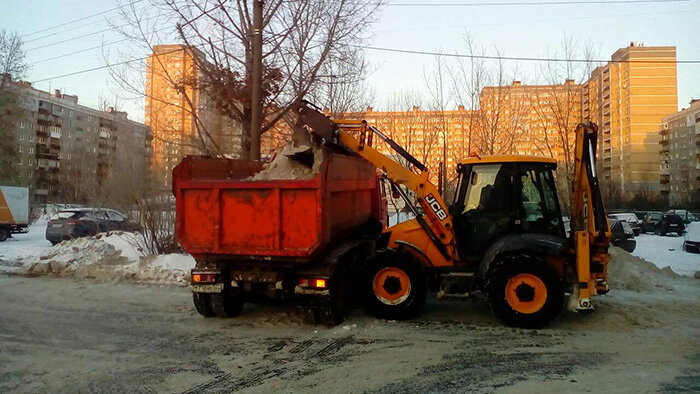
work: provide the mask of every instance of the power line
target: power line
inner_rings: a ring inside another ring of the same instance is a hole
[[[36,34],[54,29],[60,27],[75,23],[84,20],[92,18],[97,16],[106,14],[114,11],[123,8],[123,6],[118,6],[113,8],[103,11],[92,14],[66,22],[46,28],[25,34],[24,37],[30,36]],[[129,5],[133,5],[141,2],[144,0],[134,0],[129,3]]]
[[[619,60],[585,59],[549,58],[525,57],[494,56],[484,55],[471,55],[451,53],[444,53],[391,48],[387,48],[367,46],[353,45],[355,47],[363,49],[388,52],[421,55],[437,56],[478,59],[495,60],[529,61],[548,62],[564,62],[587,63],[625,63],[664,64],[700,64],[700,60],[677,60],[673,61],[653,60]],[[138,61],[146,60],[149,56],[146,56],[115,63],[55,76],[49,77],[31,82],[36,83],[95,71]],[[164,54],[175,52],[182,50],[181,48],[172,51],[161,53]]]
[[[557,5],[583,5],[628,4],[651,3],[667,3],[688,2],[692,0],[611,0],[609,1],[597,0],[591,1],[538,1],[516,2],[501,2],[479,3],[388,3],[384,6],[420,7],[468,7],[491,6],[534,6]]]
[[[110,31],[123,27],[127,26],[131,23],[126,23],[121,25],[112,27],[97,31],[84,34],[70,38],[38,46],[27,49],[26,52],[32,51],[34,50],[52,46],[72,41],[91,36]],[[146,21],[154,19],[159,16],[156,15],[149,18],[142,19]],[[163,30],[162,28],[157,30]]]
[[[484,55],[472,55],[452,53],[445,53],[424,51],[366,46],[354,45],[354,47],[371,50],[398,53],[420,55],[438,56],[462,58],[497,60],[529,61],[548,62],[562,62],[585,63],[625,63],[664,64],[700,64],[700,60],[676,60],[672,61],[660,60],[619,60],[585,59],[551,58],[525,57],[494,56]]]

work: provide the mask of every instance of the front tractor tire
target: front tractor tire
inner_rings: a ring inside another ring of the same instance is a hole
[[[426,279],[422,273],[418,264],[402,255],[394,254],[386,254],[378,256],[386,258],[375,259],[375,263],[371,265],[367,272],[365,282],[367,302],[367,309],[373,315],[380,318],[391,320],[399,320],[413,317],[419,314],[425,302],[427,289]]]
[[[488,296],[491,307],[495,314],[506,324],[514,327],[527,328],[540,328],[545,326],[553,320],[561,311],[564,299],[564,291],[562,283],[556,271],[544,262],[520,258],[513,260],[507,260],[493,269],[488,285]]]

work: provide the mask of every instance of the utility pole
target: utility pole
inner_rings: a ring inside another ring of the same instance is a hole
[[[252,69],[251,116],[250,145],[250,160],[260,160],[260,144],[262,124],[262,53],[263,45],[262,34],[263,12],[263,0],[254,0],[253,5],[253,22],[252,45],[253,66]]]

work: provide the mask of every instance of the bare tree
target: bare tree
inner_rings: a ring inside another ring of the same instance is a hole
[[[359,45],[369,37],[368,27],[377,19],[376,11],[382,3],[372,0],[346,0],[335,2],[320,0],[296,1],[270,0],[265,2],[262,27],[263,41],[263,120],[261,135],[272,129],[277,122],[284,119],[292,102],[320,89],[324,89],[361,77],[366,67]],[[198,65],[204,77],[197,84],[200,90],[205,90],[215,108],[240,125],[243,131],[242,150],[244,156],[254,155],[259,148],[250,146],[251,94],[253,60],[252,51],[253,19],[251,1],[208,0],[195,2],[180,0],[150,0],[146,13],[132,2],[122,15],[129,27],[121,29],[123,34],[144,44],[151,50],[154,42],[179,41],[202,52],[207,60]],[[173,26],[174,30],[161,31],[164,25]],[[332,78],[320,78],[323,74],[335,76]],[[201,138],[207,138],[206,133],[200,132]]]
[[[436,55],[434,61],[433,69],[429,72],[424,69],[424,82],[431,100],[431,110],[434,120],[433,125],[435,133],[439,138],[440,149],[442,154],[441,161],[439,165],[440,172],[439,183],[439,188],[445,198],[444,188],[447,184],[448,144],[448,127],[445,113],[449,99],[449,91],[447,78],[448,70],[443,58],[441,55]]]
[[[467,105],[472,112],[472,117],[469,121],[470,148],[478,153],[487,155],[513,153],[516,149],[525,119],[529,110],[527,106],[527,101],[513,93],[513,86],[518,84],[519,69],[508,70],[498,49],[494,49],[492,56],[497,58],[490,63],[481,56],[490,54],[486,49],[477,45],[474,38],[467,32],[464,38],[464,48],[469,56],[465,59],[460,59],[450,72],[455,97],[458,101]]]
[[[560,165],[558,169],[559,190],[565,191],[561,197],[563,208],[568,211],[573,177],[575,133],[577,125],[582,121],[582,89],[580,84],[590,75],[592,61],[581,63],[576,63],[569,60],[562,62],[547,62],[540,67],[539,74],[543,84],[535,90],[535,96],[532,100],[531,109],[538,121],[539,130],[537,130],[538,140],[541,154],[558,159]],[[593,46],[587,43],[581,50],[579,43],[571,38],[564,35],[561,47],[561,53],[548,54],[548,57],[570,59],[582,56],[586,59],[592,59],[594,55]]]
[[[18,180],[16,165],[19,159],[18,149],[16,141],[16,131],[22,110],[18,104],[18,95],[13,91],[12,80],[17,80],[24,77],[28,69],[25,59],[25,53],[21,37],[16,33],[10,33],[4,29],[0,29],[0,181],[5,184],[16,184]]]

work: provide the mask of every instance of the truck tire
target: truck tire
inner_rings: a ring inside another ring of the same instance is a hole
[[[392,320],[400,320],[416,316],[420,313],[425,302],[427,290],[427,282],[418,265],[414,261],[397,254],[386,255],[382,253],[386,259],[379,259],[368,268],[365,283],[365,290],[367,301],[366,307],[371,314],[380,318]]]
[[[212,293],[210,296],[210,305],[213,312],[216,316],[223,318],[230,318],[239,315],[243,309],[244,303],[241,297],[223,293]]]
[[[564,299],[564,291],[562,283],[556,271],[544,262],[522,258],[517,258],[496,266],[490,277],[488,285],[488,298],[492,309],[497,316],[508,325],[523,328],[540,328],[551,322],[561,311]]]
[[[8,230],[4,228],[0,228],[0,242],[3,242],[8,239],[10,235]]]
[[[194,292],[193,295],[193,303],[197,312],[201,315],[205,317],[211,317],[216,316],[211,307],[210,294],[208,293],[198,293]]]

